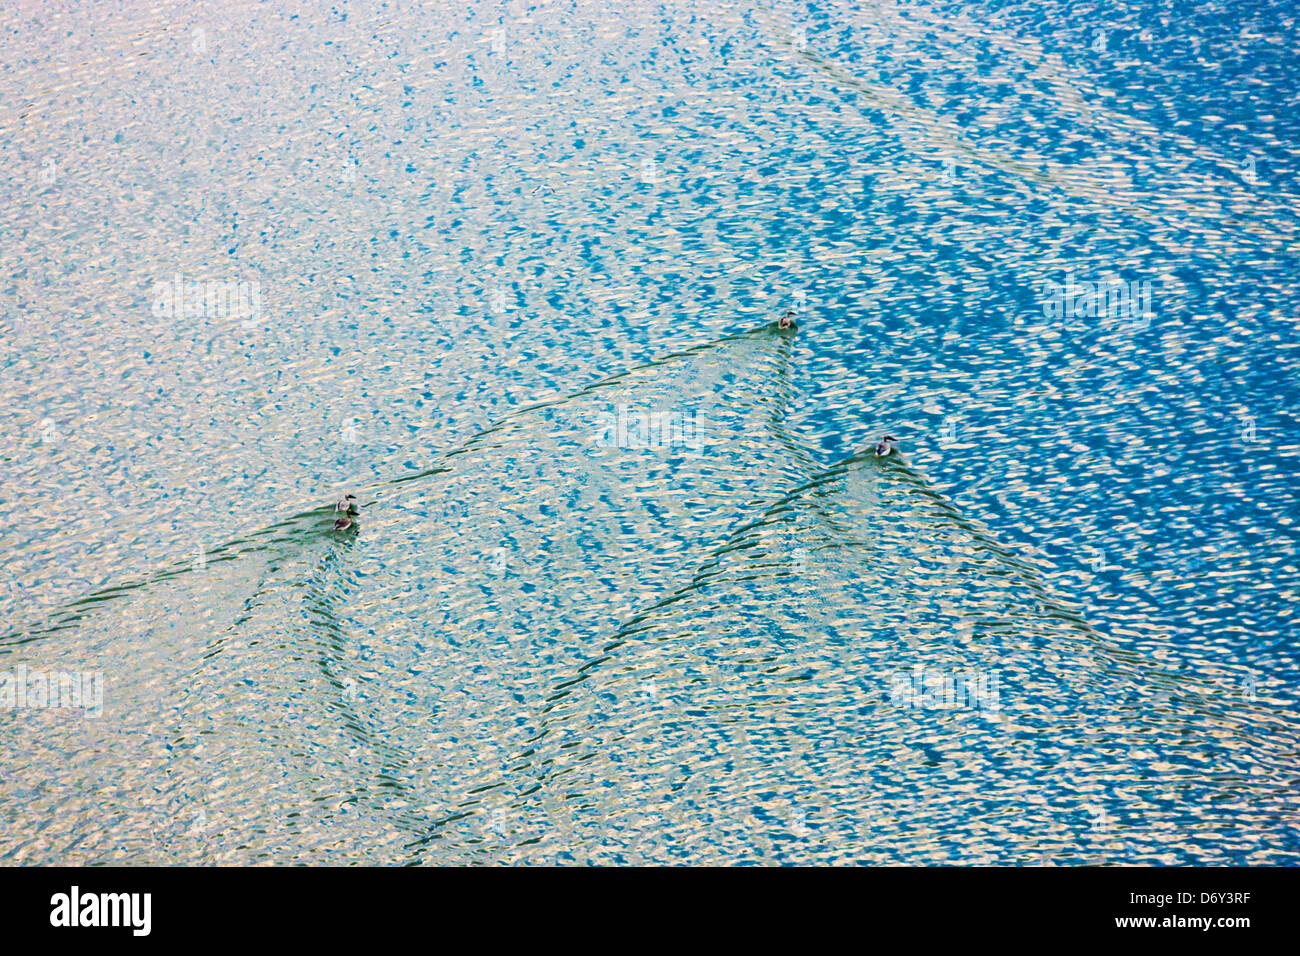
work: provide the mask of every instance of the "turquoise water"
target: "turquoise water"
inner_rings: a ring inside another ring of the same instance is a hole
[[[1298,489],[1296,423],[1297,33],[1289,5],[628,4],[555,3],[457,6],[232,4],[215,15],[141,4],[20,10],[4,27],[1,111],[0,466],[10,514],[0,537],[0,860],[6,863],[481,862],[1281,863],[1296,863]],[[3,697],[21,674],[95,676],[103,701],[79,708]],[[355,528],[334,532],[334,500],[352,490],[362,503]],[[868,449],[888,431],[902,454],[878,459]]]

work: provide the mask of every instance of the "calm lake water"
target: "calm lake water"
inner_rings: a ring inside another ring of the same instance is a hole
[[[1300,219],[1300,37],[1291,3],[638,2],[230,4],[27,3],[5,19],[0,57],[0,433],[0,863],[735,863],[1294,864],[1300,861],[1297,600],[1300,588],[1297,290]],[[352,491],[361,503],[354,527],[334,532],[334,501]],[[901,454],[878,459],[869,449],[889,432]]]

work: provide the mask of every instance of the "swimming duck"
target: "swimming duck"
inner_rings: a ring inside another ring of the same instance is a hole
[[[794,317],[795,313],[793,309],[787,309],[778,321],[778,328],[783,330],[794,327]]]
[[[874,454],[879,457],[885,457],[898,452],[896,440],[892,435],[886,434],[882,438],[874,447]]]
[[[355,495],[348,493],[336,503],[335,510],[339,515],[334,522],[333,527],[334,531],[345,531],[354,526],[353,516],[359,515],[359,507]]]

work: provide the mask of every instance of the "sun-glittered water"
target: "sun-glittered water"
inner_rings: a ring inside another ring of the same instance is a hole
[[[0,545],[0,863],[481,862],[1282,863],[1300,862],[1297,597],[1300,575],[1296,354],[1300,38],[1287,3],[1136,5],[1087,11],[1050,3],[586,4],[223,4],[26,5],[6,21],[0,57],[0,476],[7,504]],[[32,675],[95,676],[103,707],[48,707]],[[334,533],[333,501],[349,489],[362,500],[356,528]],[[869,453],[883,432],[898,436],[901,458]],[[1113,309],[1104,290],[1135,290]]]

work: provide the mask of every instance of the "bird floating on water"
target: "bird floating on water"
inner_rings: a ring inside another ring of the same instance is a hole
[[[795,313],[793,309],[787,309],[783,315],[778,319],[778,328],[783,330],[794,327],[794,317]]]
[[[897,441],[892,435],[886,434],[882,438],[874,447],[874,452],[877,457],[885,457],[897,453]]]
[[[359,515],[359,507],[355,495],[348,493],[336,503],[335,512],[339,515],[334,522],[333,531],[345,531],[354,526],[353,516]]]

